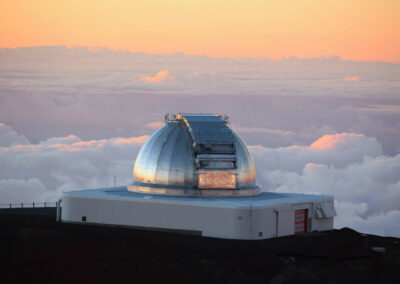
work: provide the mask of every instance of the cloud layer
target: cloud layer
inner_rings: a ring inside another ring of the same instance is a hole
[[[291,58],[280,60],[215,58],[177,54],[153,55],[103,49],[92,50],[85,47],[68,48],[60,46],[0,49],[0,120],[26,136],[29,140],[35,143],[48,138],[72,133],[86,140],[120,136],[129,137],[149,134],[148,123],[158,121],[168,112],[207,112],[228,113],[232,118],[233,127],[252,145],[259,144],[270,147],[308,144],[325,134],[348,132],[362,133],[368,136],[377,138],[385,153],[394,154],[400,152],[400,64],[344,61],[337,57],[306,59]]]
[[[114,176],[117,176],[118,184],[125,184],[131,179],[134,160],[139,148],[146,141],[147,136],[124,138],[115,138],[84,141],[74,135],[63,137],[56,137],[48,139],[36,144],[16,144],[14,140],[8,147],[0,147],[0,163],[2,167],[0,174],[0,203],[52,201],[59,199],[61,191],[112,186]],[[9,127],[1,125],[0,129]]]
[[[307,146],[293,146],[274,148],[259,146],[250,146],[256,165],[258,182],[264,191],[334,195],[338,214],[334,225],[338,228],[346,226],[368,233],[400,236],[399,227],[392,224],[400,224],[400,154],[393,156],[383,155],[381,146],[376,139],[353,133],[343,133],[323,136]],[[124,138],[101,139],[84,141],[74,135],[51,138],[36,144],[17,144],[21,137],[15,134],[15,141],[10,141],[8,146],[0,147],[0,162],[2,169],[0,176],[0,203],[53,201],[59,198],[62,191],[113,186],[113,176],[118,176],[118,184],[124,185],[131,179],[134,160],[140,147],[146,141],[147,136]],[[0,130],[4,128],[13,131],[9,126],[1,125]]]
[[[154,76],[145,76],[141,75],[140,78],[140,80],[147,82],[156,83],[160,83],[173,78],[170,74],[168,70],[162,70],[164,71],[156,72],[158,73]]]
[[[367,232],[400,236],[397,227],[389,224],[399,223],[399,209],[400,97],[400,64],[345,61],[337,57],[304,59],[288,58],[283,60],[214,58],[179,54],[153,55],[103,49],[92,50],[85,47],[68,48],[60,46],[0,49],[0,203],[34,201],[57,199],[61,191],[113,185],[113,176],[117,176],[118,184],[125,184],[130,178],[136,153],[148,135],[161,126],[165,113],[192,112],[229,114],[233,130],[238,132],[251,147],[257,166],[258,182],[265,191],[308,192],[335,195],[339,215],[336,219],[336,227],[348,226]]]
[[[276,148],[267,148],[260,146],[250,147],[256,162],[258,181],[266,191],[334,195],[338,214],[334,221],[337,228],[347,226],[363,232],[379,234],[400,236],[399,227],[392,224],[400,224],[400,154],[393,156],[382,155],[381,145],[373,138],[369,138],[359,134],[346,133],[331,135],[325,135],[308,146],[296,146]]]

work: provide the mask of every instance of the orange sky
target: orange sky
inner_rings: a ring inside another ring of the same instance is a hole
[[[277,59],[290,56],[313,57],[338,55],[345,59],[362,60],[380,60],[400,63],[400,0],[338,0],[334,1],[324,0],[259,0],[222,1],[218,0],[146,0],[142,1],[132,0],[77,0],[0,0],[0,47],[34,46],[39,45],[96,46],[150,53],[168,53],[181,52],[199,55],[239,57],[267,57]]]

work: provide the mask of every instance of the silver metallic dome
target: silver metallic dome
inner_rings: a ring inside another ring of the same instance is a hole
[[[146,142],[142,147],[136,159],[133,172],[133,181],[128,184],[128,190],[141,193],[192,196],[250,196],[260,194],[260,190],[255,182],[256,174],[253,160],[244,142],[228,125],[228,117],[219,115],[199,114],[177,114],[175,115],[167,115],[165,119],[165,125],[156,131]]]

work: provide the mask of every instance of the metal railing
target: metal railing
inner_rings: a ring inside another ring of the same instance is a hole
[[[0,208],[41,208],[54,207],[58,206],[56,202],[33,202],[31,203],[4,203],[0,204]]]

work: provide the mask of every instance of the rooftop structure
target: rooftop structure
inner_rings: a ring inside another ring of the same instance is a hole
[[[135,162],[132,181],[124,187],[87,190],[64,193],[58,205],[58,215],[62,222],[80,223],[98,225],[120,226],[147,229],[167,230],[211,237],[234,239],[262,239],[302,233],[317,230],[329,230],[333,228],[333,217],[336,215],[332,197],[326,196],[264,192],[256,184],[256,173],[253,159],[244,142],[229,126],[229,120],[227,116],[212,114],[185,114],[165,115],[165,125],[155,132],[142,147]]]
[[[134,180],[128,184],[128,190],[135,192],[141,192],[151,194],[162,194],[188,196],[255,196],[261,193],[260,189],[256,184],[256,174],[253,160],[243,140],[230,128],[227,116],[203,114],[178,114],[176,115],[166,115],[165,120],[165,125],[159,129],[151,136],[140,150],[135,163],[133,173]]]

